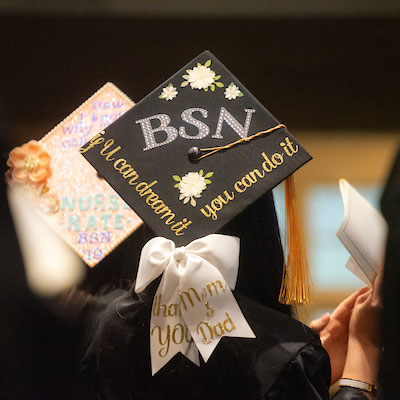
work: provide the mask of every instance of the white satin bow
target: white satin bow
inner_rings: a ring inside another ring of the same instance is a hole
[[[244,337],[255,338],[254,334],[243,315],[230,289],[234,289],[237,277],[239,258],[239,238],[218,234],[212,234],[193,241],[185,247],[176,248],[173,241],[160,237],[152,239],[142,249],[135,289],[138,294],[164,272],[153,301],[150,329],[150,338],[152,369],[153,375],[167,363],[179,351],[198,366],[199,364],[198,350],[206,363],[222,336]]]

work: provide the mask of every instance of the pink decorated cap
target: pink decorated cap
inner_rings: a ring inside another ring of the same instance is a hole
[[[50,225],[91,268],[99,262],[142,224],[142,220],[138,216],[83,157],[78,150],[95,135],[116,120],[135,104],[112,83],[107,83],[39,141],[32,140],[11,151],[7,163],[10,168],[6,174],[9,184],[23,186],[26,200],[33,203],[43,217]]]

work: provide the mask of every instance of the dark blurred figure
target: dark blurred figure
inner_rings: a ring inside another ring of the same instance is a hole
[[[388,223],[388,238],[387,242],[383,284],[383,357],[381,371],[381,380],[383,392],[381,399],[387,399],[391,400],[400,398],[400,387],[399,389],[400,375],[399,365],[400,359],[400,289],[400,151],[399,151],[382,197],[381,206],[382,212]]]
[[[4,175],[6,168],[6,160],[9,149],[5,149],[6,137],[5,123],[0,112],[0,144],[1,156],[0,165],[0,247],[1,251],[0,274],[0,399],[15,400],[45,400],[49,399],[60,400],[72,399],[76,400],[82,398],[78,377],[80,334],[72,326],[72,322],[56,314],[54,306],[34,296],[27,286],[22,258],[8,205]]]

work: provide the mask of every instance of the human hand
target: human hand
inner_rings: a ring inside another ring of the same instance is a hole
[[[381,352],[379,336],[379,320],[381,307],[379,297],[374,294],[374,290],[370,289],[358,297],[355,303],[349,323],[349,336],[347,356],[343,372],[343,378],[353,379],[368,383],[376,386],[377,382],[378,369]],[[372,393],[366,393],[367,398],[372,398]]]
[[[373,288],[360,295],[355,302],[349,324],[349,336],[347,356],[343,372],[343,377],[357,380],[371,384],[376,386],[377,382],[379,362],[381,353],[379,329],[380,325],[381,299],[380,293],[381,289],[383,265],[382,264],[375,280]],[[372,393],[364,393],[368,398],[372,398]]]
[[[310,323],[310,327],[318,333],[319,333],[322,345],[329,354],[331,363],[331,383],[335,382],[341,377],[346,360],[349,335],[349,324],[353,308],[358,297],[371,289],[367,288],[363,288],[354,293],[343,301],[338,306],[331,315],[327,314],[323,315],[320,319],[315,320]]]
[[[381,304],[379,297],[374,296],[374,290],[371,289],[359,296],[356,300],[349,324],[349,341],[356,342],[363,347],[371,347],[380,348],[379,331]]]

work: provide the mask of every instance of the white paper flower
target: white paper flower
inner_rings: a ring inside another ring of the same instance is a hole
[[[162,89],[162,92],[160,96],[159,97],[160,99],[171,100],[175,98],[177,96],[178,92],[176,88],[170,82],[170,84]]]
[[[190,172],[182,177],[179,187],[180,193],[186,197],[199,196],[206,187],[205,178],[197,172]]]
[[[215,72],[210,69],[210,68],[203,65],[195,67],[191,70],[189,70],[188,77],[188,81],[192,89],[204,89],[210,86],[214,82]]]
[[[221,77],[221,75],[217,75],[214,71],[210,69],[211,60],[207,60],[204,65],[198,63],[195,68],[186,70],[187,74],[181,76],[186,80],[181,83],[181,87],[184,87],[190,85],[191,88],[200,90],[203,89],[207,92],[210,88],[214,92],[216,87],[222,87],[224,86],[222,82],[217,82]]]
[[[238,97],[242,97],[243,95],[243,94],[236,85],[232,82],[231,82],[229,86],[226,89],[224,93],[226,98],[230,100],[236,99]]]
[[[180,192],[179,200],[183,200],[183,204],[187,204],[190,200],[190,204],[194,207],[196,206],[196,202],[195,198],[200,198],[203,191],[207,188],[207,184],[211,184],[211,181],[207,178],[210,178],[213,174],[213,172],[209,172],[205,176],[203,170],[198,171],[200,172],[190,172],[181,178],[174,174],[173,179],[180,183],[176,183],[174,187],[178,188]]]

